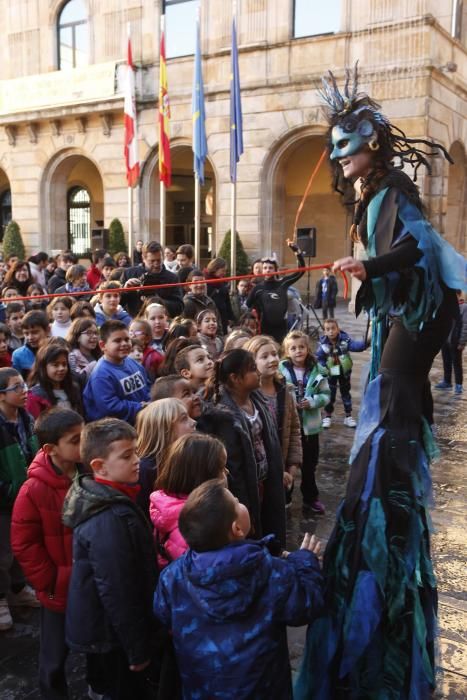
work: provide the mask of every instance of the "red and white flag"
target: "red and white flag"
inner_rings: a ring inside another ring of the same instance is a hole
[[[132,57],[131,43],[130,36],[128,39],[127,76],[126,82],[124,102],[124,152],[128,186],[135,187],[138,183],[140,171],[140,166],[138,157],[137,126],[135,96],[135,75]]]

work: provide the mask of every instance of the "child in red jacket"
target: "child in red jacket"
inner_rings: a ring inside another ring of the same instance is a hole
[[[39,680],[41,696],[45,698],[67,697],[67,687],[65,675],[65,662],[69,651],[65,641],[65,614],[67,595],[72,563],[72,531],[62,524],[62,509],[65,496],[79,468],[80,454],[80,438],[83,425],[83,418],[72,409],[54,408],[41,414],[35,423],[35,431],[42,449],[37,453],[28,470],[28,478],[21,487],[15,502],[12,516],[11,535],[12,549],[28,580],[32,585],[41,604],[40,650],[39,659]]]

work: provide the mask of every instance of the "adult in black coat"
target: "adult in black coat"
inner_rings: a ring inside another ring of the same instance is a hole
[[[219,313],[222,323],[222,331],[225,336],[228,332],[228,327],[229,323],[234,323],[234,315],[231,304],[228,282],[217,282],[213,281],[208,283],[207,288],[207,294],[215,303]],[[218,257],[210,261],[205,271],[205,276],[207,280],[215,280],[227,276],[227,265],[223,258]]]
[[[272,336],[278,343],[282,342],[287,333],[288,288],[302,277],[303,272],[292,273],[281,278],[277,277],[278,264],[276,260],[263,257],[262,266],[263,273],[272,273],[253,287],[246,301],[247,306],[256,310],[259,314],[262,334]],[[305,267],[305,262],[302,253],[291,241],[287,240],[288,245],[296,255],[298,268]]]
[[[166,269],[163,264],[163,250],[160,244],[154,241],[145,245],[143,249],[143,264],[125,269],[122,278],[125,287],[144,285],[173,284],[178,282],[177,276]],[[166,307],[170,318],[183,313],[183,295],[180,287],[169,287],[164,289],[150,290],[148,296],[158,296]],[[136,316],[141,306],[141,296],[145,296],[144,291],[139,292],[130,292],[122,294],[122,303],[132,316]]]
[[[252,401],[260,416],[263,426],[262,436],[268,463],[268,476],[261,484],[264,489],[261,495],[257,478],[255,452],[250,428],[246,416],[235,402],[227,388],[222,388],[218,404],[206,403],[202,414],[197,422],[197,430],[213,435],[222,441],[227,451],[227,461],[229,490],[249,509],[255,539],[273,533],[284,548],[286,535],[285,502],[283,481],[284,467],[281,448],[275,424],[265,401],[258,391],[253,391],[250,396]]]
[[[65,252],[59,255],[57,262],[57,267],[54,273],[50,278],[48,282],[47,289],[48,293],[55,293],[57,289],[66,284],[66,271],[74,264],[76,264],[77,260],[73,254]]]

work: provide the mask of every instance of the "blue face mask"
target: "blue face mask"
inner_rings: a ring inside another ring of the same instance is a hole
[[[333,149],[329,159],[333,160],[346,157],[354,154],[361,150],[366,145],[372,141],[376,141],[376,134],[373,126],[369,120],[365,119],[359,122],[353,131],[346,131],[340,124],[332,128],[331,137]]]

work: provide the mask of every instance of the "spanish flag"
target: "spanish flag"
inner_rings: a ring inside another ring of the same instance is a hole
[[[170,108],[168,92],[166,59],[163,23],[161,28],[160,51],[160,69],[159,92],[159,173],[160,181],[164,182],[166,187],[170,187],[171,181],[170,137],[169,136]]]

